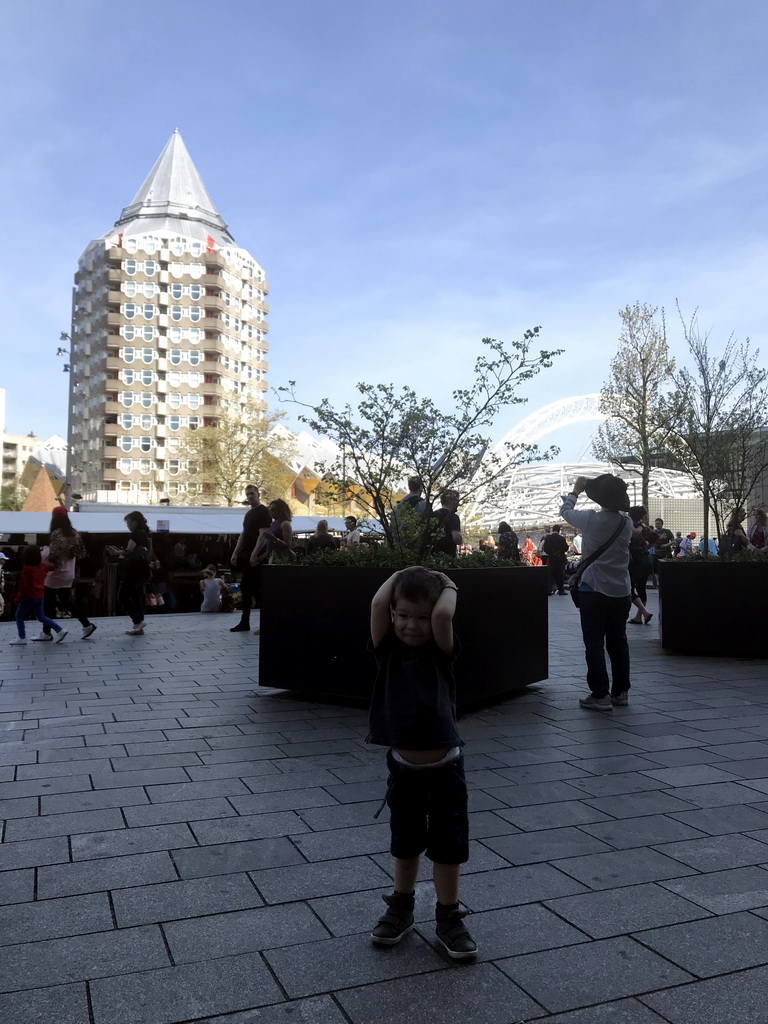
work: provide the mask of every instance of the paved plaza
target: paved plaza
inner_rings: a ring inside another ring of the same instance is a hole
[[[154,616],[144,637],[125,637],[126,619],[103,619],[87,642],[76,627],[64,643],[9,647],[14,625],[0,624],[0,818],[4,821],[0,854],[0,1021],[4,1024],[405,1024],[509,1024],[545,1020],[550,1024],[765,1024],[768,1010],[768,663],[663,655],[655,627],[629,627],[634,681],[630,706],[606,715],[579,709],[584,665],[576,611],[569,600],[553,596],[550,605],[550,678],[513,699],[462,718],[470,792],[471,856],[461,890],[481,952],[475,964],[455,964],[437,952],[433,934],[434,897],[426,871],[417,893],[418,928],[391,950],[371,947],[369,934],[391,885],[387,822],[372,817],[384,794],[383,751],[365,747],[366,713],[257,686],[259,637],[228,632],[234,617],[192,615]],[[313,654],[299,637],[285,656],[285,673],[311,681]],[[515,647],[526,642],[509,623],[509,672],[514,673]]]

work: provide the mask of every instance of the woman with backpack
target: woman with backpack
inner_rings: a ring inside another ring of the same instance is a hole
[[[648,624],[654,615],[647,610],[647,582],[652,570],[653,564],[649,550],[658,538],[658,533],[649,527],[645,521],[647,513],[642,505],[629,508],[629,514],[633,524],[633,530],[629,545],[630,560],[629,567],[632,588],[631,593],[632,603],[637,610],[635,617],[626,620],[631,624]]]
[[[124,550],[113,547],[107,548],[110,553],[119,555],[117,601],[131,617],[132,628],[125,631],[126,635],[135,636],[143,635],[145,624],[144,618],[145,588],[151,577],[151,565],[152,557],[149,525],[143,514],[136,510],[125,515],[124,520],[130,532],[130,538]]]
[[[54,619],[57,605],[79,621],[83,629],[82,640],[90,637],[97,628],[88,618],[78,601],[74,586],[77,560],[84,558],[86,554],[82,539],[71,523],[67,509],[57,505],[52,511],[49,533],[49,543],[41,551],[42,561],[48,563],[49,567],[44,580],[44,616],[49,619]],[[49,642],[53,640],[50,626],[43,622],[43,632],[32,640],[36,642]]]

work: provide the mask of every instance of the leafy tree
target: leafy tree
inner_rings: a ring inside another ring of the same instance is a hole
[[[17,486],[13,484],[5,484],[0,489],[0,511],[21,511],[24,499],[21,495]]]
[[[186,431],[179,441],[178,456],[187,466],[185,478],[189,486],[197,485],[198,494],[202,490],[208,499],[227,506],[233,506],[241,502],[245,486],[252,481],[258,483],[264,495],[270,498],[282,496],[289,488],[294,475],[286,465],[292,454],[292,442],[283,434],[272,430],[283,414],[265,414],[251,402],[246,402],[238,409],[227,410],[218,417],[219,424]]]
[[[608,418],[601,426],[593,443],[593,452],[598,459],[614,463],[623,469],[640,469],[642,484],[642,504],[648,508],[650,472],[658,456],[664,450],[667,432],[661,411],[665,392],[670,388],[674,362],[669,356],[663,309],[659,318],[659,308],[636,302],[619,311],[622,324],[618,350],[611,363],[609,376],[601,390],[600,409]]]
[[[391,513],[409,473],[422,477],[427,508],[420,528],[407,545],[416,558],[422,557],[430,545],[429,513],[442,489],[458,489],[462,503],[481,493],[488,502],[509,472],[509,457],[522,464],[543,457],[536,446],[521,444],[508,446],[505,459],[491,452],[492,439],[486,433],[502,409],[527,401],[518,390],[551,363],[560,350],[532,352],[531,347],[538,340],[539,326],[525,332],[522,340],[507,344],[485,337],[468,387],[454,390],[449,407],[444,411],[432,399],[418,395],[409,385],[397,389],[391,384],[357,384],[360,399],[355,410],[350,404],[338,409],[326,399],[314,406],[296,399],[294,382],[279,391],[307,411],[300,418],[314,431],[332,440],[343,453],[334,463],[323,467],[327,487],[344,499],[354,502],[382,524],[388,546],[404,547],[401,531],[392,530]]]
[[[712,353],[709,332],[702,333],[695,310],[688,323],[680,316],[692,368],[685,365],[673,371],[674,391],[665,401],[664,421],[668,431],[667,446],[677,461],[691,474],[703,498],[705,531],[704,551],[709,537],[708,512],[713,514],[718,536],[722,535],[724,525],[734,509],[746,505],[759,479],[768,467],[768,450],[764,429],[768,424],[768,373],[759,363],[759,350],[753,350],[749,338],[741,344],[731,335],[721,353]]]

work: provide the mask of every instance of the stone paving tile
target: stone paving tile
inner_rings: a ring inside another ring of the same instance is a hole
[[[54,796],[42,796],[41,801],[41,813],[45,815],[52,815],[97,810],[113,807],[127,807],[150,803],[144,788],[140,787],[124,787],[95,791],[84,791],[76,793],[59,794]]]
[[[255,839],[288,836],[293,837],[310,831],[310,829],[294,811],[267,813],[189,822],[189,826],[200,845],[216,845],[229,841],[234,842]]]
[[[582,855],[608,852],[612,849],[604,843],[576,828],[565,827],[535,831],[514,835],[486,838],[484,844],[499,854],[512,864],[517,865],[538,862],[551,861],[564,857],[574,857]]]
[[[587,801],[589,805],[616,818],[627,818],[643,816],[660,813],[680,812],[691,809],[692,804],[666,792],[658,791],[631,793],[620,796],[611,796],[591,798]]]
[[[630,848],[625,850],[561,859],[554,862],[554,866],[594,889],[604,889],[674,878],[695,873],[693,869],[651,849]]]
[[[356,935],[330,938],[265,952],[264,957],[290,998],[294,998],[412,975],[420,975],[419,986],[424,984],[426,972],[446,970],[447,964],[427,943],[412,931],[398,946],[386,948],[374,947],[368,939]]]
[[[319,996],[250,1010],[243,1013],[228,1014],[224,1017],[208,1017],[203,1020],[199,1020],[196,1024],[347,1024],[347,1019],[329,996]]]
[[[548,803],[539,806],[525,806],[506,810],[498,809],[497,814],[523,831],[534,831],[595,822],[612,821],[607,815],[580,801]]]
[[[87,773],[81,774],[79,769],[76,777],[46,778],[35,780],[14,781],[6,784],[0,784],[0,798],[3,802],[32,796],[36,797],[48,794],[68,793],[92,789]]]
[[[90,1024],[86,984],[60,985],[13,993],[0,996],[0,1020],[22,1024],[64,1024]]]
[[[283,867],[272,867],[250,872],[250,877],[267,903],[279,903],[372,888],[377,888],[390,884],[389,876],[377,865],[366,857],[355,857],[332,861]]]
[[[337,806],[339,802],[324,789],[319,787],[310,789],[291,789],[277,792],[253,794],[245,796],[233,796],[229,801],[240,814],[258,814],[263,812],[287,810],[299,810],[332,806]]]
[[[644,774],[662,783],[665,788],[693,787],[703,784],[740,781],[732,774],[719,768],[709,765],[700,764],[659,769],[643,770]],[[677,791],[674,795],[681,795]]]
[[[69,861],[69,845],[66,837],[58,837],[49,839],[43,839],[3,844],[0,848],[0,871],[5,871],[16,868],[34,867],[40,865],[61,863]]]
[[[237,813],[225,797],[189,801],[178,801],[142,806],[129,806],[124,809],[125,818],[130,827],[183,822],[194,820],[215,819],[233,816]]]
[[[562,949],[522,955],[498,962],[499,968],[534,998],[552,1012],[567,1010],[676,985],[692,980],[690,975],[628,938],[623,937],[596,941]]]
[[[20,939],[27,942],[109,930],[114,927],[107,893],[99,893],[82,896],[67,897],[60,899],[40,900],[3,907],[1,928],[0,933],[0,945],[10,945],[18,943]]]
[[[92,982],[90,986],[95,1024],[173,1024],[180,1021],[188,1021],[285,1001],[283,995],[258,954],[248,954],[198,963],[105,978]]]
[[[184,823],[170,825],[114,830],[104,832],[88,833],[71,837],[72,860],[80,861],[132,854],[153,852],[198,845],[188,825]]]
[[[675,797],[685,801],[694,807],[701,808],[731,806],[743,803],[756,803],[761,799],[760,794],[748,784],[732,783],[713,783],[715,784],[683,787],[675,789]]]
[[[768,845],[746,836],[735,834],[726,835],[654,845],[656,851],[677,859],[701,872],[708,872],[749,865],[768,863]]]
[[[753,969],[680,987],[666,992],[658,992],[641,997],[643,1002],[663,1015],[664,1019],[676,1024],[760,1024],[765,1018],[766,999],[765,994],[768,989],[768,966]]]
[[[382,1024],[382,1008],[386,1007],[386,1024],[441,1024],[453,1020],[484,1024],[513,1024],[541,1015],[542,1009],[516,985],[488,963],[472,967],[471,984],[461,971],[448,971],[419,977],[418,985],[405,985],[397,981],[385,981],[339,992],[337,999],[354,1024]]]
[[[692,810],[681,812],[673,812],[671,816],[676,820],[709,834],[715,835],[759,829],[768,828],[768,813],[755,807],[742,805]]]
[[[4,947],[0,961],[0,991],[10,992],[38,987],[42,977],[51,985],[96,978],[165,966],[170,962],[159,928],[145,927],[71,936]]]
[[[681,840],[696,839],[702,838],[703,832],[665,815],[650,815],[636,818],[603,821],[596,823],[585,823],[580,826],[584,831],[617,849],[625,849]]]
[[[125,823],[119,808],[114,807],[103,810],[86,811],[64,814],[47,815],[34,818],[28,817],[11,820],[6,823],[5,842],[12,842],[50,837],[71,835],[83,832],[123,828]]]
[[[635,999],[626,999],[615,1002],[605,1003],[598,1006],[592,1006],[587,1009],[573,1011],[546,1017],[546,1024],[669,1024],[666,1020]]]
[[[548,864],[535,864],[496,870],[463,877],[461,887],[461,900],[470,909],[477,912],[541,901],[560,896],[575,894],[588,891],[585,886]]]
[[[277,906],[268,906],[167,923],[163,928],[174,963],[181,964],[293,945],[328,938],[327,930],[307,906],[299,902]]]
[[[709,916],[707,911],[653,883],[644,884],[600,891],[546,901],[546,906],[593,938],[598,939],[635,932],[641,929],[690,921]]]
[[[173,851],[173,859],[179,874],[183,878],[191,878],[261,869],[273,865],[290,865],[303,864],[304,860],[294,845],[286,838],[280,837],[207,846]],[[278,867],[272,870],[282,870]]]
[[[572,785],[592,797],[613,797],[633,793],[639,793],[657,791],[661,788],[660,784],[649,776],[636,771],[580,778],[571,780]],[[587,799],[583,794],[581,799]]]
[[[689,972],[700,977],[708,977],[765,965],[765,949],[768,944],[768,922],[750,913],[742,912],[710,918],[686,924],[643,931],[634,937]]]
[[[124,927],[189,918],[263,906],[263,902],[246,873],[215,876],[127,888],[115,891],[112,896],[118,927]]]
[[[179,877],[167,852],[153,852],[38,868],[37,896],[41,899],[96,892],[129,886],[138,883],[147,884],[171,880]]]
[[[383,823],[300,835],[292,835],[292,840],[299,851],[310,861],[326,861],[345,857],[381,853],[390,849],[390,834],[388,821]]]
[[[666,888],[701,906],[718,914],[725,914],[768,906],[768,870],[755,866],[750,866],[705,874],[669,881],[659,882]]]

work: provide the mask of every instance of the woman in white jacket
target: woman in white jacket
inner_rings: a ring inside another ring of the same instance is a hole
[[[575,482],[572,492],[562,497],[561,517],[582,532],[582,559],[587,558],[609,540],[620,526],[619,533],[604,552],[583,571],[579,583],[579,608],[587,668],[587,680],[591,693],[578,701],[583,708],[600,711],[611,711],[613,706],[627,706],[630,683],[629,651],[626,635],[626,623],[631,605],[629,563],[629,543],[634,526],[627,514],[630,506],[625,482],[609,473],[590,480],[580,476]],[[575,505],[582,490],[594,502],[601,506],[599,510],[576,510]],[[610,661],[612,681],[608,677],[605,656],[606,650]]]

